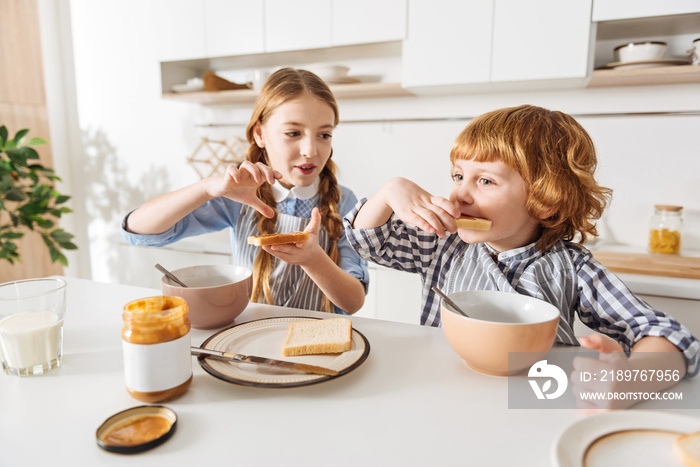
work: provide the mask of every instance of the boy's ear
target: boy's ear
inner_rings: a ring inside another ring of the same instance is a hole
[[[538,219],[543,220],[550,218],[556,214],[558,210],[559,206],[558,205],[545,209],[538,214]]]
[[[262,135],[262,128],[260,122],[256,122],[254,125],[253,130],[253,134],[256,144],[261,148],[265,147],[264,146],[264,141]]]

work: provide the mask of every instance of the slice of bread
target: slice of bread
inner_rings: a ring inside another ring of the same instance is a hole
[[[302,232],[294,231],[296,232],[267,234],[258,236],[250,236],[247,240],[248,244],[259,246],[281,244],[286,244],[307,241],[309,238],[309,232]]]
[[[455,220],[458,228],[487,231],[491,229],[491,221],[487,219],[479,218],[468,216],[462,216]]]
[[[700,467],[700,431],[694,433],[682,435],[675,439],[673,446],[673,452],[677,460],[681,462],[687,467]]]
[[[332,353],[340,353],[351,349],[352,343],[352,321],[346,318],[331,318],[327,319],[296,321],[290,322],[287,336],[283,346],[283,356],[291,356]]]

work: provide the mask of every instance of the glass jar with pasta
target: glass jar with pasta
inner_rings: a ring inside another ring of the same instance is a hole
[[[683,224],[682,213],[682,206],[662,205],[655,205],[655,210],[650,223],[649,246],[649,251],[653,253],[668,254],[680,254],[681,248],[682,224]]]

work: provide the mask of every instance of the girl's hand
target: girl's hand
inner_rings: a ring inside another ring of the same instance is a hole
[[[273,185],[276,180],[283,178],[281,173],[260,162],[254,164],[249,161],[245,161],[238,167],[231,165],[228,166],[225,174],[220,178],[213,178],[210,183],[208,190],[208,194],[213,198],[220,197],[226,197],[233,200],[250,206],[266,217],[271,218],[274,216],[274,210],[257,197],[256,192],[257,188],[266,182]]]
[[[303,266],[310,263],[320,254],[327,254],[321,247],[318,239],[321,222],[318,208],[313,208],[311,215],[311,220],[304,231],[309,233],[309,238],[307,241],[290,244],[271,245],[261,246],[264,250],[283,261],[290,264]]]
[[[440,237],[445,237],[445,231],[452,233],[458,232],[455,220],[461,214],[458,208],[450,201],[442,197],[433,196],[416,184],[404,178],[397,178],[392,180],[383,187],[385,202],[402,221],[413,225],[427,232],[435,233]]]

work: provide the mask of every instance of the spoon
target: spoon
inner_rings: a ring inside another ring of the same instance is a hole
[[[173,274],[162,266],[160,264],[156,263],[155,265],[156,269],[157,269],[163,273],[168,278],[182,287],[186,288],[189,287],[180,280]]]
[[[453,301],[445,294],[441,291],[435,286],[434,287],[433,285],[432,290],[440,296],[448,305],[461,314],[465,317],[469,318],[469,316]]]

